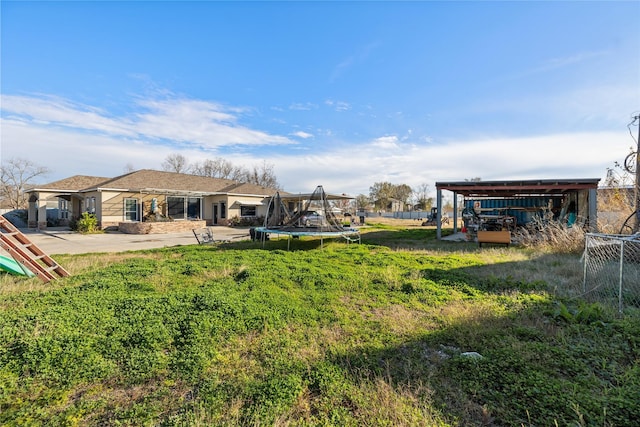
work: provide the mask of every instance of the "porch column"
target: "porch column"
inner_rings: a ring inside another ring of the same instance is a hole
[[[45,230],[47,227],[47,201],[40,198],[37,203],[38,210],[37,223],[37,228],[40,230]]]
[[[38,206],[37,204],[38,200],[38,194],[31,194],[28,200],[28,222],[27,224],[28,228],[37,228],[37,224]]]

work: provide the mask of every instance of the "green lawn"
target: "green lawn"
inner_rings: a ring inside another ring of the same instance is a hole
[[[640,419],[640,315],[634,310],[621,317],[605,307],[560,297],[562,288],[582,279],[578,255],[559,255],[514,248],[478,249],[475,244],[436,242],[433,230],[375,227],[363,236],[363,245],[307,239],[293,241],[288,252],[286,241],[245,242],[216,246],[190,246],[109,255],[55,256],[74,275],[46,286],[33,279],[0,278],[0,425],[119,425],[204,426],[211,425],[400,426],[427,425],[450,426],[637,426]]]

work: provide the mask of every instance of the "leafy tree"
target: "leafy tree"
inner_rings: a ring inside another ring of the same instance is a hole
[[[394,198],[402,202],[405,207],[410,203],[410,199],[412,195],[413,191],[409,185],[403,184],[393,186],[395,187],[393,192]]]
[[[164,171],[180,173],[188,173],[190,168],[186,157],[178,153],[174,153],[168,155],[163,162],[161,166]]]
[[[0,167],[0,196],[8,206],[14,209],[24,209],[28,207],[28,201],[24,191],[32,187],[36,179],[50,173],[49,169],[43,166],[39,166],[28,160],[20,158],[14,158],[6,161]]]
[[[394,197],[394,185],[389,182],[378,182],[369,188],[370,194],[370,198],[374,203],[376,208],[383,209],[387,208],[389,204]]]
[[[385,209],[388,207],[392,200],[397,200],[401,202],[406,206],[409,202],[413,191],[410,186],[405,184],[395,185],[389,182],[376,182],[370,189],[370,199],[374,202],[376,207],[380,209]]]

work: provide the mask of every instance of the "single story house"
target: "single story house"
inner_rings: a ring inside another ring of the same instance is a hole
[[[71,220],[80,218],[83,212],[95,214],[102,229],[122,228],[133,223],[154,222],[169,218],[175,221],[197,220],[206,225],[228,225],[235,219],[265,217],[269,198],[278,190],[232,180],[153,170],[139,170],[113,178],[78,175],[36,187],[26,191],[29,195],[28,226],[32,228],[46,229],[46,204],[55,199],[58,203],[58,220],[61,225],[67,225]]]

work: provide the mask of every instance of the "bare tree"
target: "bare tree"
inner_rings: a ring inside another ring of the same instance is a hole
[[[251,170],[246,169],[244,179],[241,179],[241,181],[258,185],[269,188],[276,189],[280,189],[280,185],[277,180],[274,170],[274,165],[270,164],[264,161],[260,166],[255,166],[255,164]]]
[[[165,160],[162,165],[163,170],[182,173],[190,173],[195,175],[215,178],[219,178],[255,184],[274,189],[280,189],[280,185],[277,180],[274,170],[274,166],[264,161],[260,166],[255,166],[251,169],[235,165],[226,159],[220,158],[209,159],[189,165],[187,159],[183,156],[179,154],[170,154]]]
[[[369,208],[371,204],[369,196],[362,194],[358,194],[360,195],[357,195],[355,200],[356,202],[356,209],[359,210],[365,210]]]
[[[168,155],[163,162],[161,166],[164,171],[182,173],[188,173],[190,168],[186,157],[178,153],[174,153]]]
[[[209,159],[204,160],[202,163],[197,162],[192,165],[191,171],[194,175],[218,178],[237,180],[242,177],[243,177],[244,171],[241,167],[233,165],[230,161],[222,158],[214,158],[213,160]]]
[[[51,172],[49,169],[43,166],[39,166],[28,160],[20,158],[13,158],[3,163],[0,167],[0,197],[13,209],[24,209],[28,207],[28,201],[24,192],[26,190],[33,186],[34,180]]]
[[[128,162],[124,167],[123,170],[126,175],[126,173],[130,173],[136,170],[132,163]]]
[[[416,200],[419,209],[426,210],[430,209],[433,204],[433,198],[429,197],[430,187],[428,183],[421,183],[418,187],[414,192],[414,196]]]
[[[353,210],[353,203],[351,199],[337,199],[332,202],[333,206],[339,209],[344,213],[349,212]]]

